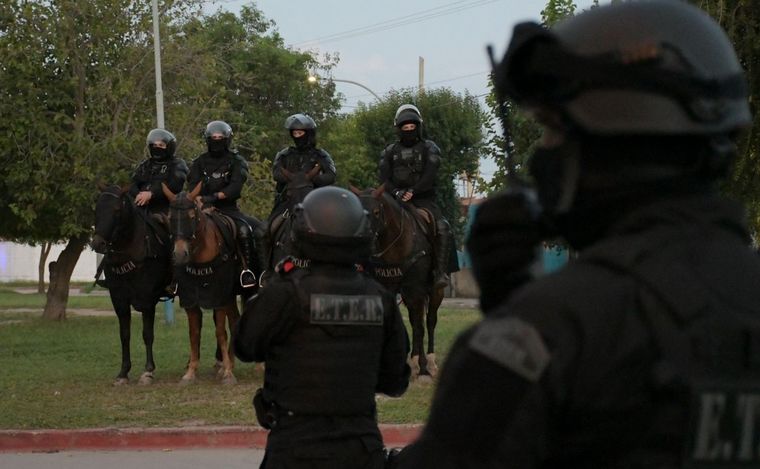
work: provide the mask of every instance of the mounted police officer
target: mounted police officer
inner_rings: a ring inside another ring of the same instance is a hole
[[[300,255],[312,260],[309,268],[299,269],[287,258],[278,265],[277,272],[259,294],[247,303],[234,338],[234,350],[242,361],[266,362],[264,385],[253,398],[259,424],[270,430],[263,468],[383,468],[383,444],[376,420],[375,392],[397,397],[407,389],[410,370],[406,362],[409,347],[407,334],[394,297],[372,278],[357,269],[355,264],[369,258],[372,239],[368,218],[358,198],[350,192],[334,186],[312,190],[295,209],[293,235]]]
[[[146,140],[149,156],[138,165],[132,176],[132,181],[129,192],[135,199],[135,205],[145,207],[152,213],[168,213],[169,203],[163,192],[161,183],[165,183],[175,193],[181,191],[185,183],[188,172],[188,167],[184,160],[175,156],[177,142],[173,134],[163,129],[154,129],[149,132]]]
[[[379,167],[380,183],[401,202],[409,202],[415,206],[429,210],[436,222],[436,235],[434,241],[435,260],[434,267],[434,281],[436,287],[446,287],[449,282],[447,266],[450,258],[451,231],[448,221],[444,218],[436,200],[437,175],[441,159],[440,149],[433,141],[422,138],[422,128],[423,120],[417,106],[405,104],[398,108],[394,118],[394,123],[400,140],[387,146],[382,153]]]
[[[187,186],[191,189],[202,181],[201,199],[203,203],[212,205],[220,212],[234,219],[237,227],[238,243],[244,258],[244,266],[240,276],[241,287],[248,288],[256,285],[256,277],[250,269],[255,263],[253,231],[259,223],[255,218],[247,216],[239,209],[237,202],[248,176],[248,165],[244,158],[231,148],[233,133],[232,128],[224,121],[212,121],[207,126],[204,133],[208,152],[202,154],[191,163]]]
[[[272,220],[299,201],[290,201],[286,192],[286,187],[296,173],[312,173],[311,182],[315,188],[321,187],[333,184],[336,178],[336,168],[331,156],[326,150],[316,147],[316,123],[309,115],[299,113],[289,116],[286,120],[284,125],[293,140],[294,145],[281,150],[275,157],[272,171],[276,186],[275,204],[269,219]]]
[[[528,166],[536,192],[514,180],[510,191],[489,199],[479,208],[468,244],[486,318],[458,338],[445,364],[428,422],[419,440],[400,454],[400,467],[511,467],[528,468],[561,467],[607,468],[760,467],[756,403],[760,401],[760,262],[752,250],[742,207],[718,195],[714,185],[725,175],[736,152],[734,136],[752,123],[744,74],[728,37],[707,14],[683,1],[655,0],[619,3],[586,11],[547,30],[535,23],[518,24],[504,59],[495,69],[495,89],[531,111],[543,126],[543,137]],[[534,280],[531,267],[540,240],[560,235],[580,254],[560,271]]]

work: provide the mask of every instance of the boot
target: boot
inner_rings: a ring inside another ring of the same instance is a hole
[[[251,288],[257,286],[256,275],[248,268],[255,265],[253,257],[253,243],[252,234],[249,227],[245,226],[239,233],[240,236],[239,241],[240,249],[242,254],[243,268],[240,274],[240,283],[243,288]]]
[[[447,271],[447,266],[449,258],[450,228],[448,222],[444,219],[440,219],[436,221],[437,232],[434,249],[435,256],[434,273],[434,288],[444,288],[449,285],[450,280]]]
[[[259,272],[265,273],[263,272],[271,270],[269,255],[270,251],[269,222],[263,222],[260,226],[256,228],[254,232],[255,240],[255,254],[258,262]]]

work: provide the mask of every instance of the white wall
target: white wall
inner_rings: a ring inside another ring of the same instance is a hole
[[[41,247],[18,244],[9,242],[0,242],[0,282],[7,282],[19,280],[38,281],[38,266]],[[76,281],[93,281],[98,261],[98,255],[88,247],[83,251],[73,272],[71,280]],[[53,246],[46,261],[45,272],[45,280],[49,281],[49,273],[46,265],[52,261],[56,260],[65,247],[65,243]]]

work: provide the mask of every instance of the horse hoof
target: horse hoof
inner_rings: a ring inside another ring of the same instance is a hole
[[[431,353],[426,355],[427,361],[427,369],[431,377],[434,379],[438,376],[438,367],[436,361],[435,353]]]
[[[152,372],[144,372],[140,377],[138,384],[143,386],[147,385],[151,385],[153,383],[154,377]]]
[[[224,385],[233,385],[237,384],[237,380],[234,375],[231,374],[222,378],[221,383]]]
[[[217,372],[222,369],[223,369],[223,361],[219,360],[216,360],[213,366],[213,369],[217,371]]]
[[[419,356],[412,356],[408,361],[408,363],[411,369],[411,374],[410,376],[411,380],[415,380],[419,375],[420,371],[419,360]]]
[[[416,381],[423,385],[428,385],[433,383],[434,381],[432,376],[428,374],[419,374]]]
[[[116,378],[116,379],[113,383],[114,386],[120,386],[127,385],[129,381],[128,377],[118,377],[120,378]]]
[[[196,379],[195,377],[189,377],[183,376],[179,383],[180,386],[188,386],[195,383]]]

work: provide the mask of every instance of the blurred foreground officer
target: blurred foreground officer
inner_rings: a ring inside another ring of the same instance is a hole
[[[427,426],[418,442],[401,453],[400,467],[629,468],[701,468],[760,467],[758,418],[760,406],[760,264],[751,251],[742,207],[719,196],[713,185],[725,174],[736,152],[732,137],[751,122],[743,73],[727,36],[711,18],[684,1],[624,2],[587,11],[548,30],[536,24],[518,24],[504,60],[495,68],[495,88],[530,110],[544,126],[543,138],[529,165],[537,196],[522,185],[485,203],[478,212],[468,244],[486,319],[459,337],[445,365]],[[557,273],[532,281],[529,268],[540,240],[561,235],[580,255]]]
[[[383,444],[376,420],[375,392],[398,397],[407,389],[410,370],[406,363],[408,338],[394,297],[369,276],[357,271],[355,264],[369,257],[371,238],[368,218],[358,198],[350,192],[335,186],[312,190],[295,210],[294,240],[301,256],[312,260],[309,269],[297,269],[286,257],[265,289],[246,304],[234,341],[236,355],[243,361],[266,362],[264,385],[253,398],[259,424],[270,429],[263,468],[383,468]]]

